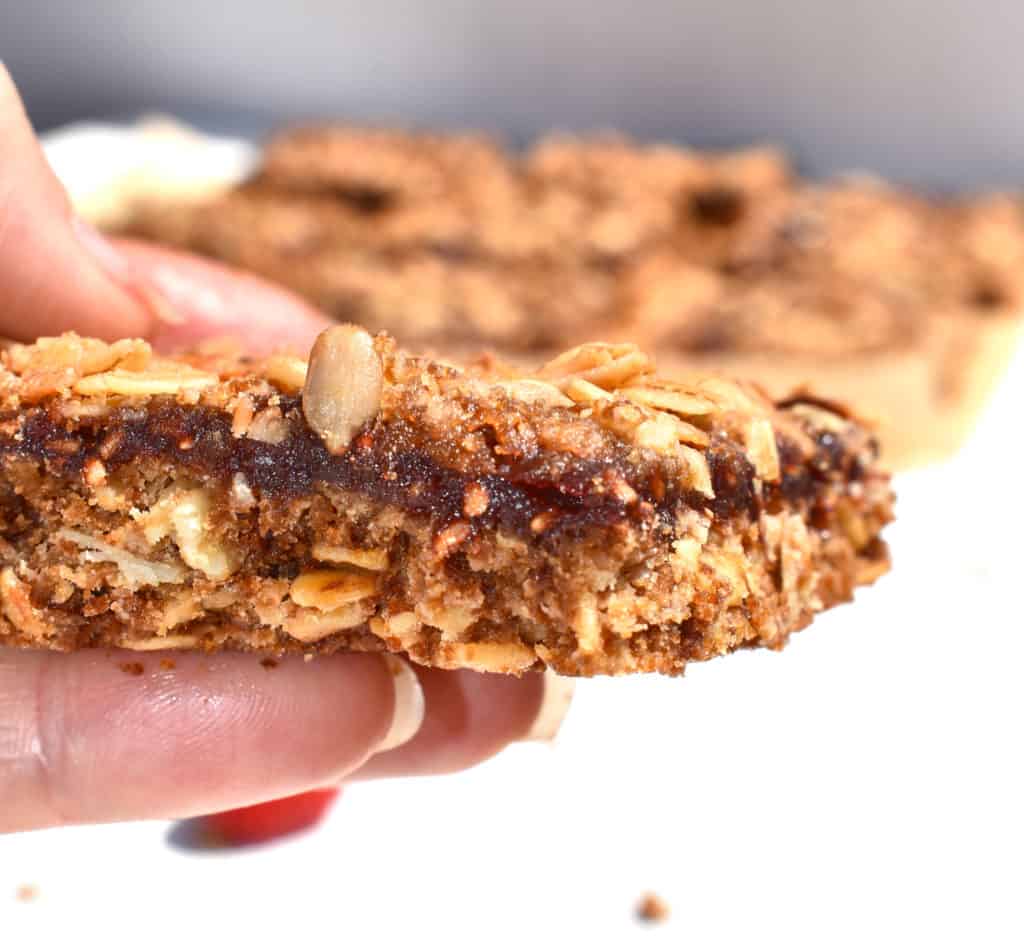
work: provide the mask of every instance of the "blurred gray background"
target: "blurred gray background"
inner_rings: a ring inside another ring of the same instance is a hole
[[[1018,184],[1024,176],[1024,121],[1016,95],[1024,74],[1024,4],[1019,0],[675,0],[642,0],[629,4],[588,0],[303,0],[269,3],[252,0],[182,0],[154,3],[107,0],[0,0],[0,55],[14,74],[40,130],[81,118],[125,117],[160,108],[214,129],[260,134],[277,121],[313,116],[448,127],[471,126],[498,131],[517,144],[548,128],[620,128],[643,137],[719,147],[764,140],[785,145],[811,174],[862,168],[937,188]]]

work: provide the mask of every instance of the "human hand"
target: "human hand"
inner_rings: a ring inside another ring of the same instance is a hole
[[[569,703],[566,681],[535,673],[519,679],[412,667],[398,658],[367,654],[337,654],[313,659],[285,658],[272,670],[246,654],[128,653],[85,651],[67,654],[1,649],[0,654],[0,832],[75,823],[198,815],[352,779],[454,771],[481,761],[515,740],[553,737]],[[109,340],[125,336],[145,337],[158,348],[179,347],[219,333],[244,336],[259,351],[283,345],[305,350],[325,323],[297,298],[261,282],[194,258],[140,244],[106,240],[74,218],[65,193],[44,159],[8,73],[0,67],[0,336],[24,341],[69,330]]]

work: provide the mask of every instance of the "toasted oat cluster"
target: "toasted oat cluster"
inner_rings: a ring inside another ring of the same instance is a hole
[[[220,347],[163,360],[137,339],[108,344],[70,334],[7,349],[0,360],[0,643],[63,649],[100,645],[133,649],[251,649],[273,653],[391,649],[424,664],[512,673],[548,666],[566,674],[681,672],[686,664],[747,646],[780,646],[819,611],[846,599],[889,567],[880,531],[891,516],[892,495],[869,434],[840,406],[805,397],[774,404],[755,388],[709,376],[682,384],[660,380],[650,359],[633,345],[591,344],[571,349],[531,374],[490,362],[464,369],[406,354],[389,339],[346,324],[322,333],[308,360],[280,355],[257,361]]]
[[[668,146],[642,146],[618,137],[545,139],[523,155],[513,155],[482,136],[421,134],[331,126],[289,131],[269,143],[260,172],[243,185],[203,204],[138,211],[128,231],[204,253],[285,283],[340,319],[387,330],[405,344],[446,351],[496,349],[509,356],[547,356],[583,340],[617,338],[699,359],[728,353],[802,356],[839,360],[851,354],[919,348],[931,342],[933,319],[953,315],[979,320],[1018,313],[1024,300],[1024,220],[1018,200],[999,196],[956,202],[930,199],[862,177],[820,186],[798,178],[780,154],[766,149],[711,155]]]

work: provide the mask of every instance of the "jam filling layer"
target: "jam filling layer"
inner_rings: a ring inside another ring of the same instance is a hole
[[[69,431],[58,417],[41,407],[25,417],[18,435],[0,438],[0,453],[44,463],[49,473],[77,483],[87,462],[100,459],[109,472],[132,462],[154,460],[180,468],[196,478],[226,486],[241,473],[258,498],[286,500],[311,493],[324,485],[364,496],[446,524],[465,516],[467,487],[487,492],[486,508],[469,519],[474,531],[497,529],[538,540],[622,522],[673,527],[676,510],[685,507],[709,511],[717,518],[756,517],[764,506],[774,507],[781,501],[817,504],[824,489],[861,475],[861,466],[834,435],[822,434],[815,459],[808,463],[795,444],[777,435],[782,477],[778,482],[758,487],[754,469],[739,445],[717,434],[706,452],[715,497],[711,499],[664,477],[665,466],[657,461],[635,463],[625,459],[585,460],[554,453],[528,459],[505,461],[497,473],[469,474],[440,464],[417,445],[414,429],[401,421],[371,421],[343,455],[331,455],[303,419],[290,422],[291,433],[280,444],[233,436],[229,414],[204,406],[184,406],[171,399],[154,397],[146,405],[114,409],[99,419],[82,421]],[[626,482],[638,498],[624,501],[616,481]],[[301,413],[297,398],[284,402],[284,413]]]

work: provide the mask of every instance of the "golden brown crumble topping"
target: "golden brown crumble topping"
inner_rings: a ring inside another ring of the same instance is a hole
[[[561,354],[533,373],[490,362],[463,369],[402,352],[390,338],[339,325],[321,335],[307,362],[279,355],[256,361],[215,346],[178,358],[159,358],[140,340],[109,345],[71,335],[3,351],[0,362],[0,642],[67,649],[95,644],[133,649],[394,650],[425,663],[514,673],[547,665],[567,673],[681,671],[685,663],[751,645],[779,646],[820,609],[842,601],[888,568],[880,531],[891,515],[891,494],[869,434],[839,406],[798,398],[777,407],[755,387],[710,376],[676,383],[658,378],[651,358],[629,344],[588,344]]]

